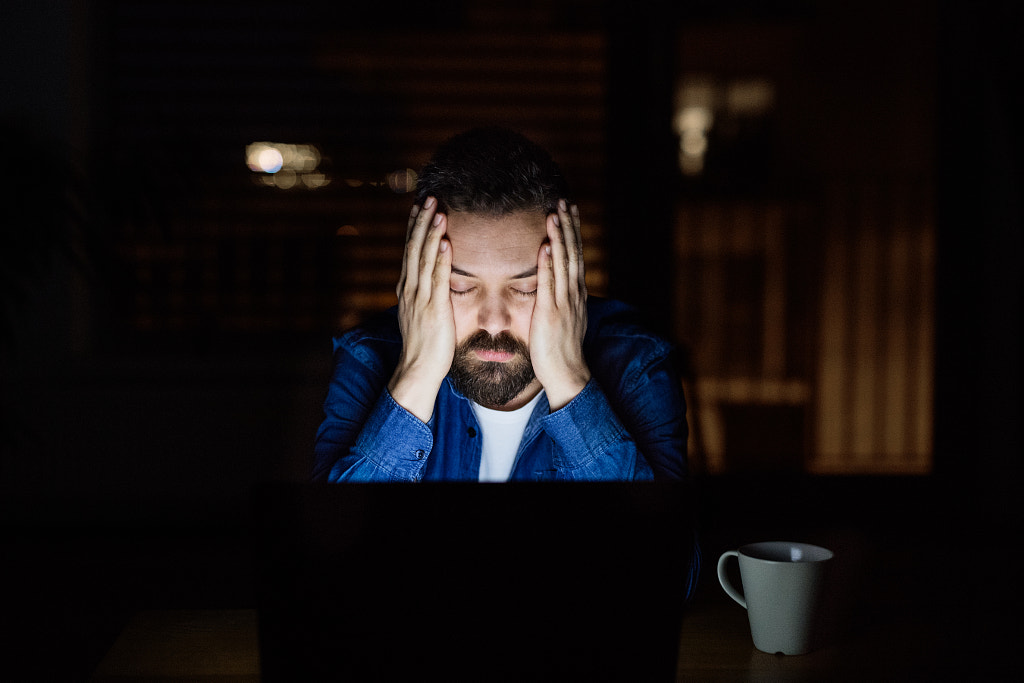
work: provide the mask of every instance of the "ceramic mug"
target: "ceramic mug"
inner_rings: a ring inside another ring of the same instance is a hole
[[[832,550],[804,543],[773,541],[749,544],[722,554],[718,562],[718,578],[726,593],[747,610],[754,646],[763,652],[793,655],[806,653],[818,645],[815,638],[820,621],[820,606],[826,569],[833,556]],[[742,593],[733,586],[725,571],[729,557],[738,557]]]

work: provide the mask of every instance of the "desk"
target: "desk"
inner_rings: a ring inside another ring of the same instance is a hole
[[[92,680],[96,683],[127,683],[131,681],[192,682],[257,683],[260,679],[256,609],[237,609],[233,610],[157,610],[140,612],[129,622],[99,666]]]
[[[838,481],[802,480],[792,483],[756,481],[704,481],[701,505],[704,518],[715,522],[704,529],[705,564],[701,585],[682,622],[677,681],[724,682],[753,681],[1014,680],[1019,678],[1020,613],[1019,566],[1009,555],[1010,540],[1020,538],[1020,528],[963,518],[960,509],[950,503],[963,498],[926,480]],[[805,655],[789,657],[762,653],[753,648],[745,611],[725,595],[717,583],[714,564],[721,551],[779,535],[817,543],[836,551],[836,617],[825,647]],[[126,627],[96,671],[96,683],[136,681],[259,681],[256,610],[142,611]],[[759,517],[749,520],[746,510],[761,510]],[[819,510],[821,515],[808,516],[806,510]]]
[[[758,652],[752,644],[744,610],[727,598],[707,591],[694,604],[683,620],[677,680],[700,682],[862,680],[942,680],[949,653],[940,657],[933,636],[936,631],[915,618],[878,624],[807,655],[789,657]],[[132,619],[100,665],[93,679],[94,683],[126,683],[130,681],[254,683],[260,681],[256,610],[165,610],[141,612]]]
[[[684,618],[681,635],[681,644],[677,680],[715,683],[781,681],[946,680],[937,670],[934,653],[937,634],[935,626],[924,624],[918,616],[905,614],[830,637],[822,648],[801,656],[787,656],[764,653],[753,647],[746,611],[723,595],[706,596],[697,602]]]

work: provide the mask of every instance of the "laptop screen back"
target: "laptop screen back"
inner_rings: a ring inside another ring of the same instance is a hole
[[[407,680],[428,676],[452,680],[674,680],[680,623],[693,547],[690,505],[683,484],[641,483],[425,483],[417,484],[273,484],[259,491],[259,613],[262,680]]]

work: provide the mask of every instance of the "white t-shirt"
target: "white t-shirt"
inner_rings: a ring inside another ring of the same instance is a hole
[[[486,408],[471,401],[471,405],[481,428],[482,446],[479,481],[484,482],[507,482],[512,471],[525,428],[540,397],[544,393],[543,390],[525,406],[513,411],[502,411]]]

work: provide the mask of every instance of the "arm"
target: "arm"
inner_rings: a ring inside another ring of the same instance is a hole
[[[428,197],[421,211],[414,206],[411,214],[401,277],[397,287],[399,322],[402,338],[402,351],[397,365],[388,383],[388,390],[395,401],[425,423],[430,419],[438,391],[452,364],[456,345],[454,314],[450,298],[451,246],[445,235],[447,220],[444,214],[436,213],[436,198]]]
[[[313,475],[315,481],[355,481],[376,482],[407,481],[419,479],[432,445],[431,429],[393,400],[385,385],[398,353],[399,341],[379,337],[369,338],[355,330],[336,340],[335,365],[324,406],[325,418],[318,431],[315,450],[316,458]]]
[[[375,481],[418,480],[434,442],[429,425],[438,391],[451,364],[455,345],[454,317],[450,300],[451,247],[444,235],[447,217],[436,212],[436,200],[429,197],[422,208],[414,205],[409,218],[402,273],[396,289],[401,347],[397,360],[386,370],[369,348],[356,346],[353,339],[350,346],[342,345],[336,353],[336,365],[325,408],[327,417],[318,433],[314,479]],[[393,368],[388,379],[382,374]]]
[[[562,409],[542,418],[542,426],[559,447],[554,459],[556,479],[575,480],[680,480],[686,477],[686,443],[687,437],[686,408],[672,356],[663,352],[668,346],[659,341],[653,354],[650,339],[640,339],[619,350],[619,357],[604,357],[604,362],[597,364],[598,374],[577,397]],[[630,357],[621,355],[624,350]]]
[[[564,199],[559,202],[558,212],[547,217],[547,239],[538,253],[538,279],[537,296],[532,318],[529,343],[532,363],[537,378],[545,390],[552,411],[562,408],[581,392],[590,380],[591,374],[584,357],[582,346],[587,327],[587,300],[578,209],[574,206],[569,208]]]
[[[531,327],[531,353],[536,374],[547,393],[552,412],[544,421],[544,428],[561,449],[555,460],[558,479],[649,479],[653,477],[677,479],[684,476],[686,435],[685,408],[678,378],[664,343],[649,338],[633,340],[611,358],[598,358],[602,364],[611,363],[616,370],[604,373],[604,385],[614,397],[614,407],[598,382],[594,382],[582,347],[587,328],[587,299],[578,208],[560,201],[558,213],[548,217],[548,240],[538,256],[538,296]]]

